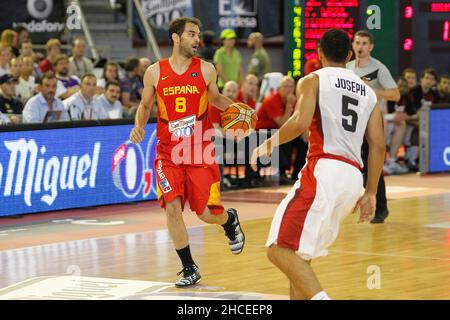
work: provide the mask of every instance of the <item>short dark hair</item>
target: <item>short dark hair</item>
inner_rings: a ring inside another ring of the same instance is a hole
[[[178,34],[181,38],[182,33],[184,32],[185,26],[188,23],[192,23],[196,25],[200,28],[202,27],[201,21],[200,20],[196,18],[185,17],[181,17],[174,20],[170,23],[169,30],[169,37],[171,41],[172,45],[173,44],[172,35],[174,33]]]
[[[319,41],[319,46],[328,60],[338,63],[343,63],[346,59],[351,48],[351,42],[349,37],[347,33],[339,29],[335,28],[329,30],[324,33]]]
[[[54,72],[50,71],[49,71],[45,73],[38,79],[38,84],[41,85],[45,79],[51,80],[53,79],[57,80],[56,75]]]
[[[369,38],[369,41],[372,45],[374,42],[374,37],[372,33],[367,30],[358,30],[354,36],[354,37],[358,36],[362,37],[366,37]]]
[[[138,67],[139,67],[140,62],[138,58],[131,58],[127,60],[124,67],[127,72],[131,71]]]
[[[96,79],[96,76],[92,73],[87,73],[83,75],[82,76],[80,80],[80,83],[83,82],[84,79],[90,77],[92,77]]]
[[[14,30],[15,31],[19,34],[20,33],[23,31],[27,31],[28,32],[27,26],[26,28],[25,26],[21,24],[22,25],[18,25]]]
[[[105,85],[105,91],[111,86],[118,86],[120,89],[120,85],[119,81],[114,80],[112,81],[107,81]]]
[[[432,75],[435,79],[437,82],[438,78],[436,71],[432,68],[427,68],[422,72],[421,79],[425,77],[426,74],[429,74]]]
[[[448,74],[445,74],[441,75],[441,76],[439,80],[439,82],[441,82],[443,78],[444,79],[450,80],[450,75]]]
[[[409,67],[409,68],[404,69],[402,73],[403,78],[407,73],[416,73],[416,72],[413,68]]]
[[[203,33],[202,38],[205,45],[210,45],[214,43],[215,35],[215,33],[211,30],[207,30]]]

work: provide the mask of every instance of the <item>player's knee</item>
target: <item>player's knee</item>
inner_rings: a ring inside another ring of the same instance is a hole
[[[166,206],[166,212],[167,216],[171,218],[175,218],[180,216],[182,212],[181,207],[178,203],[167,203]]]
[[[266,254],[268,259],[274,264],[277,264],[277,251],[278,247],[276,245],[272,245],[268,248],[267,249]]]
[[[206,223],[210,224],[214,223],[213,222],[214,217],[210,214],[208,210],[206,210],[200,215],[198,215],[199,219],[200,219]]]

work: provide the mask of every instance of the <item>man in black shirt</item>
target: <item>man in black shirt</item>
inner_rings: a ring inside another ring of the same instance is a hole
[[[438,103],[450,103],[450,75],[447,74],[440,76],[440,80],[437,89],[438,89],[439,99]]]
[[[419,125],[419,110],[426,105],[431,105],[439,102],[439,93],[433,89],[433,85],[437,82],[437,74],[433,69],[429,68],[424,70],[421,76],[419,84],[410,91],[410,103],[405,105],[405,111],[407,114],[407,119],[406,121],[408,125],[406,130],[405,145],[407,146],[406,155],[408,168],[412,171],[418,171],[419,141],[419,133],[418,129]]]
[[[16,116],[22,114],[23,106],[22,102],[15,97],[15,87],[17,83],[17,79],[10,74],[6,74],[0,77],[0,86],[1,90],[0,95],[0,112],[9,116],[11,121],[18,124],[20,117]]]

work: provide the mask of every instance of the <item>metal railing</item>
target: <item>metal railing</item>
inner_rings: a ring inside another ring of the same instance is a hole
[[[156,60],[160,60],[162,56],[160,50],[153,32],[146,18],[145,17],[140,3],[139,0],[133,0],[135,8],[142,23],[146,34],[147,48],[149,50],[150,56],[153,52],[154,57],[155,55]],[[132,12],[128,14],[131,15],[131,20],[132,18]],[[131,0],[128,1],[129,4]],[[133,10],[129,10],[129,12],[131,11]],[[130,6],[127,7],[130,8]]]
[[[96,47],[94,42],[89,28],[84,16],[79,0],[72,0],[71,3],[75,5],[79,8],[80,12],[80,17],[81,27],[83,31],[89,50],[90,49],[92,57],[95,61],[99,61],[99,55]]]

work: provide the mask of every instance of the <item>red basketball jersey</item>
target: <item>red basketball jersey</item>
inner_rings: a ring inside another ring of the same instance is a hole
[[[204,136],[205,131],[212,128],[212,125],[208,118],[208,104],[207,87],[201,71],[201,59],[193,57],[190,65],[186,71],[181,75],[174,72],[169,62],[169,59],[164,59],[159,62],[160,70],[160,75],[156,90],[158,111],[157,114],[157,126],[158,152],[169,153],[173,147],[179,144],[186,144],[190,145],[201,144],[205,147],[211,142],[211,137]]]

